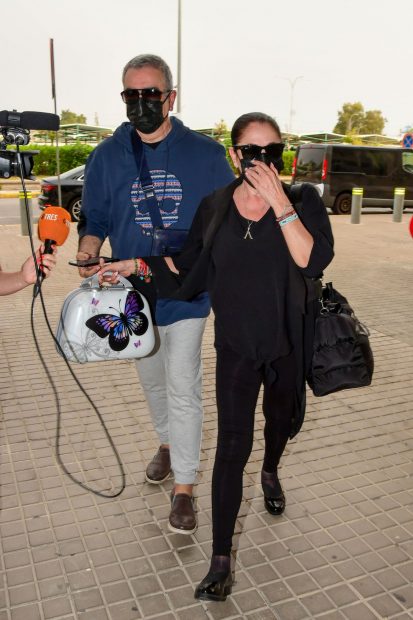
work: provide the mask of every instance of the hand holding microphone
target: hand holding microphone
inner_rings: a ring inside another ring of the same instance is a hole
[[[44,211],[39,219],[38,226],[38,237],[44,244],[43,255],[53,255],[54,246],[63,245],[69,235],[71,218],[69,213],[64,208],[60,207],[48,206]],[[34,296],[37,296],[41,286],[42,281],[45,276],[45,270],[49,266],[41,261],[39,267],[40,267],[37,282],[34,289]]]

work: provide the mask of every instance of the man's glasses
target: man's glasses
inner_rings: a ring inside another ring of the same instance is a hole
[[[121,94],[122,99],[124,103],[128,104],[137,103],[141,98],[145,101],[151,102],[160,101],[164,103],[172,92],[172,90],[164,91],[160,91],[158,88],[152,87],[151,88],[135,89],[125,89]],[[166,95],[165,99],[161,100],[163,95]]]
[[[265,146],[262,146],[254,144],[238,145],[234,145],[233,148],[242,152],[243,159],[247,160],[260,159],[263,153],[270,157],[275,158],[281,157],[285,147],[285,143],[271,143]]]

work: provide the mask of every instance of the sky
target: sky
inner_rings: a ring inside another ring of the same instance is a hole
[[[360,101],[366,110],[379,109],[387,120],[383,133],[395,137],[413,122],[413,43],[412,38],[413,0],[181,0],[181,78],[178,88],[181,98],[181,119],[193,129],[212,127],[222,119],[230,127],[237,117],[246,112],[261,111],[275,117],[283,131],[290,129],[295,133],[332,131],[343,103]],[[86,116],[88,124],[114,128],[126,120],[125,107],[120,98],[122,68],[131,58],[144,52],[161,55],[170,66],[176,83],[178,56],[178,0],[2,0],[0,110],[55,112],[51,91],[49,40],[54,39],[57,114],[66,109]]]

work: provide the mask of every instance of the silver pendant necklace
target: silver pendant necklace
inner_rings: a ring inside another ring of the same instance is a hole
[[[245,239],[243,240],[250,239],[252,240],[253,238],[250,231],[252,224],[253,226],[254,221],[250,220],[247,220],[248,224],[246,232],[243,238]]]

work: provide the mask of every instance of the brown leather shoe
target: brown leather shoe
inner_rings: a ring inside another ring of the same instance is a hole
[[[146,481],[152,484],[160,484],[168,478],[171,472],[170,452],[168,447],[160,447],[146,469],[145,475]]]
[[[169,516],[168,527],[171,532],[187,535],[193,534],[197,529],[197,525],[196,516],[194,508],[194,498],[184,493],[180,493],[174,494],[172,491],[171,498],[171,511]]]

